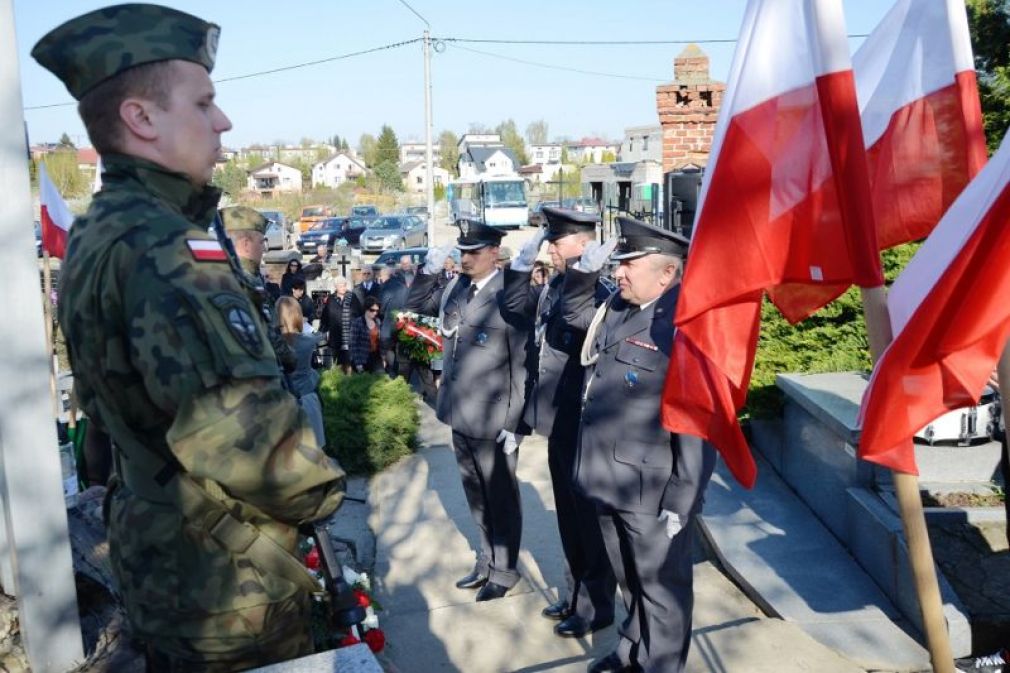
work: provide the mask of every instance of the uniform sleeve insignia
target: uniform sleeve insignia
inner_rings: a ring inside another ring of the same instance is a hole
[[[194,259],[201,262],[212,262],[227,261],[227,254],[219,242],[214,240],[196,239],[187,239],[187,245]]]
[[[247,302],[243,297],[227,294],[221,294],[212,298],[212,303],[219,309],[230,332],[239,344],[252,355],[258,357],[263,355],[264,349],[264,343],[258,323],[246,306]]]
[[[653,344],[648,343],[634,338],[630,338],[625,339],[626,342],[639,347],[644,348],[651,351],[659,351],[658,347]]]

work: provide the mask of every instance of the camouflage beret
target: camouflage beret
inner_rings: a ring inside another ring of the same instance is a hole
[[[229,233],[240,231],[256,231],[264,235],[268,222],[267,218],[254,209],[244,206],[234,206],[222,209],[220,213],[225,230]]]
[[[102,82],[130,68],[149,63],[177,59],[190,61],[203,66],[210,72],[213,68],[220,31],[219,26],[178,10],[151,4],[124,4],[104,8],[76,17],[49,32],[33,48],[31,54],[37,62],[57,76],[76,100],[80,100],[86,93]]]

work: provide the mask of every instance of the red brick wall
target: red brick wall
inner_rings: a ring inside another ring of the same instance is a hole
[[[656,90],[658,115],[663,131],[663,172],[674,170],[688,164],[702,165],[706,164],[725,87],[723,83],[711,81],[709,77],[709,59],[696,46],[690,45],[674,60],[675,81],[670,84],[658,86]]]

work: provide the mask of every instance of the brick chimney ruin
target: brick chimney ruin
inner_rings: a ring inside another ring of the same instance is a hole
[[[674,60],[674,82],[656,87],[656,93],[658,114],[663,133],[663,172],[679,169],[689,164],[704,166],[707,162],[720,107],[725,89],[725,84],[711,80],[709,76],[709,58],[696,44],[689,44]]]

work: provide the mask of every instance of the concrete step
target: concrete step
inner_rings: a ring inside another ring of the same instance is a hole
[[[742,489],[721,464],[708,488],[701,527],[727,572],[738,582],[747,595],[771,615],[793,623],[815,639],[866,669],[905,672],[929,670],[928,652],[902,629],[902,616],[852,556],[766,462],[759,460],[759,477],[753,491]]]

